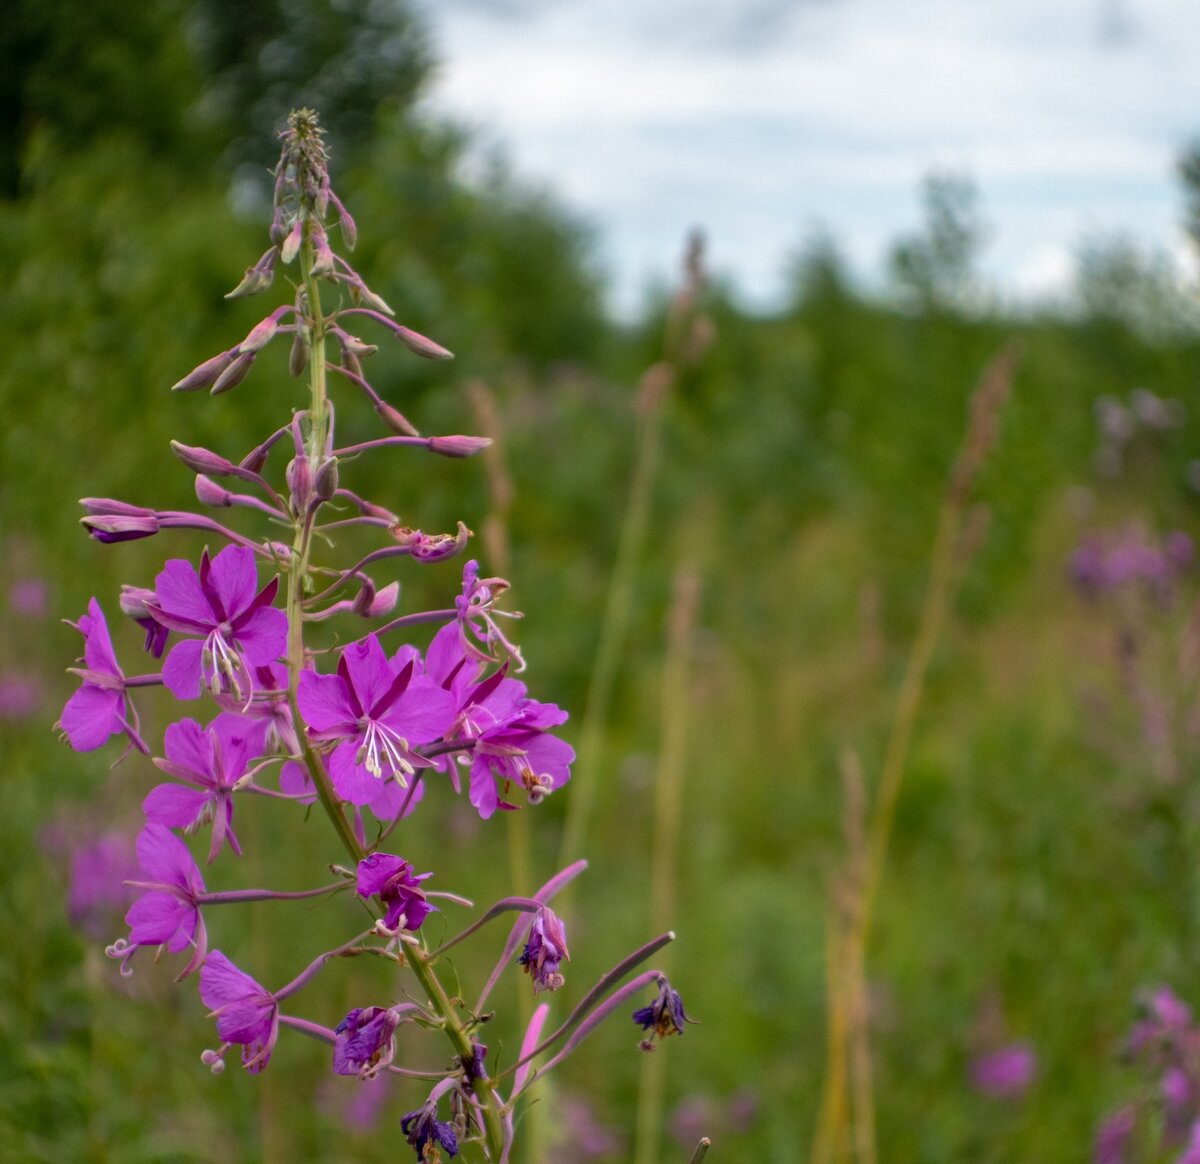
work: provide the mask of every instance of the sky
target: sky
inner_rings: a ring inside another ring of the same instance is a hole
[[[1069,287],[1073,256],[1082,240],[1122,233],[1186,261],[1175,161],[1182,146],[1200,135],[1200,2],[1188,0],[421,0],[440,62],[428,104],[474,128],[487,149],[499,147],[524,180],[548,187],[594,227],[617,313],[632,314],[651,284],[673,278],[689,228],[704,229],[711,268],[730,280],[748,305],[768,309],[782,300],[789,262],[817,230],[829,231],[862,278],[880,278],[891,242],[920,227],[920,181],[934,170],[966,175],[974,182],[987,232],[982,264],[989,284],[1007,298],[1054,296]]]

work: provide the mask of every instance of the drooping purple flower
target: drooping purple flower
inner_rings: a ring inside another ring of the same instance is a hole
[[[457,1136],[452,1125],[436,1119],[436,1102],[428,1102],[420,1108],[404,1115],[401,1120],[401,1129],[407,1141],[415,1149],[417,1161],[431,1161],[439,1158],[436,1154],[439,1148],[445,1150],[451,1158],[458,1154]]]
[[[83,685],[69,699],[63,710],[58,725],[75,751],[88,751],[100,748],[113,734],[125,734],[131,745],[148,754],[149,750],[140,737],[136,713],[127,699],[125,677],[117,661],[104,614],[96,599],[89,600],[88,611],[75,625],[85,639],[83,667],[70,669],[83,679]]]
[[[207,947],[206,932],[198,901],[205,891],[203,878],[189,851],[182,841],[161,824],[149,823],[137,837],[136,850],[143,878],[130,883],[143,894],[127,911],[125,919],[130,928],[129,943],[117,943],[110,949],[113,956],[122,956],[126,966],[135,949],[142,946],[164,947],[174,954],[192,946],[192,956],[178,978],[192,974],[204,962]]]
[[[198,698],[202,688],[249,699],[253,686],[249,668],[268,666],[286,651],[287,615],[271,605],[279,585],[276,577],[256,593],[257,573],[253,550],[243,546],[226,546],[211,561],[207,551],[202,552],[199,572],[185,559],[170,559],[156,578],[155,602],[145,605],[157,623],[188,637],[171,648],[163,669],[163,683],[178,699]]]
[[[972,1086],[981,1093],[1003,1099],[1017,1100],[1023,1097],[1034,1077],[1037,1067],[1037,1059],[1033,1048],[1026,1043],[1014,1043],[975,1058],[971,1063],[970,1074]]]
[[[431,766],[431,761],[413,749],[438,740],[450,726],[454,712],[452,697],[426,676],[417,674],[415,652],[403,650],[389,661],[375,634],[344,649],[335,675],[301,674],[298,690],[298,706],[314,740],[336,743],[329,762],[330,777],[340,798],[356,805],[368,805],[381,820],[393,818],[409,799],[409,782],[416,769]]]
[[[1097,1131],[1093,1149],[1093,1164],[1128,1164],[1128,1150],[1131,1144],[1136,1122],[1135,1109],[1131,1106],[1124,1106],[1106,1118]]]
[[[506,799],[513,787],[524,790],[529,804],[536,804],[570,779],[570,765],[576,753],[567,743],[548,733],[546,729],[565,722],[568,715],[557,706],[523,698],[517,710],[508,720],[482,732],[476,741],[471,769],[469,800],[484,820],[498,808],[511,809],[517,807]]]
[[[222,713],[206,728],[190,717],[170,725],[164,735],[166,757],[153,761],[160,770],[186,783],[158,785],[142,802],[147,821],[191,832],[209,822],[213,825],[208,862],[213,861],[227,838],[234,853],[240,856],[241,848],[232,827],[234,790],[237,783],[246,773],[250,760],[261,754],[268,726],[265,720]]]
[[[561,960],[569,959],[563,923],[549,908],[542,906],[536,911],[524,949],[518,960],[526,972],[532,976],[535,993],[541,990],[558,990],[566,981],[559,968]]]
[[[159,623],[150,612],[148,604],[155,604],[155,592],[146,588],[129,585],[123,585],[120,592],[119,605],[122,612],[142,627],[145,633],[144,650],[155,658],[162,658],[169,635],[169,628]]]
[[[644,1051],[654,1050],[654,1038],[663,1039],[671,1035],[684,1033],[684,1024],[691,1021],[685,1012],[681,997],[670,985],[664,975],[659,977],[659,994],[651,1004],[634,1012],[633,1021],[651,1034],[639,1044]]]
[[[402,858],[384,853],[374,853],[360,861],[357,868],[356,886],[357,894],[365,899],[377,894],[386,908],[384,923],[388,929],[394,930],[402,923],[405,930],[416,931],[430,913],[436,909],[428,901],[420,885],[432,873],[414,874],[412,865]]]
[[[392,1061],[395,1049],[394,1036],[400,1018],[392,1008],[374,1007],[352,1009],[335,1030],[336,1038],[333,1057],[334,1071],[341,1075],[355,1075],[364,1080],[370,1079],[385,1069]]]
[[[247,974],[239,969],[220,950],[213,950],[208,956],[200,972],[200,997],[210,1009],[210,1016],[216,1019],[217,1031],[224,1044],[217,1056],[233,1044],[242,1045],[242,1065],[252,1074],[260,1073],[268,1064],[278,1033],[278,1003],[274,996]]]

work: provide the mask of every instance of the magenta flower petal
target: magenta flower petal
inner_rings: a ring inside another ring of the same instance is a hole
[[[214,950],[209,955],[200,973],[200,997],[216,1019],[218,1034],[224,1042],[242,1044],[242,1064],[252,1073],[259,1073],[267,1066],[278,1032],[278,1005],[273,995],[237,967],[220,950]]]
[[[201,692],[201,660],[203,649],[203,640],[185,639],[176,643],[169,652],[164,662],[163,671],[164,686],[179,700],[188,700],[198,698]]]
[[[210,796],[207,792],[177,784],[169,783],[156,786],[143,800],[142,807],[147,821],[167,827],[188,831],[201,824],[210,803]]]
[[[125,699],[121,691],[102,688],[86,683],[67,700],[58,725],[66,735],[72,748],[78,751],[90,751],[102,747],[113,733],[124,730],[123,716]]]
[[[170,952],[179,952],[190,945],[203,945],[203,926],[197,898],[205,891],[204,881],[187,847],[161,824],[150,823],[143,829],[136,842],[137,855],[146,881],[139,884],[145,891],[125,915],[131,929],[130,942],[133,946],[165,945]]]
[[[213,620],[212,607],[201,587],[199,578],[192,564],[182,559],[172,559],[167,561],[155,580],[156,614],[166,615],[166,625],[186,633],[203,633]]]
[[[237,630],[237,640],[248,663],[256,667],[269,666],[287,651],[288,620],[285,611],[274,607],[263,607],[255,613],[249,621]]]
[[[333,732],[337,735],[347,735],[356,729],[358,715],[351,707],[348,686],[339,675],[320,675],[311,671],[304,671],[300,677],[297,694],[298,705],[302,716],[317,738],[322,738],[321,733]]]
[[[206,581],[223,608],[226,618],[231,620],[253,603],[257,588],[257,571],[254,552],[247,547],[230,545],[221,550],[211,562]]]
[[[388,691],[396,677],[390,666],[384,651],[375,635],[369,635],[366,639],[350,645],[343,651],[339,668],[344,664],[348,680],[364,712],[369,713]]]
[[[329,773],[336,792],[341,799],[356,805],[367,805],[380,790],[381,781],[371,775],[357,760],[358,745],[353,739],[338,745],[329,760]]]

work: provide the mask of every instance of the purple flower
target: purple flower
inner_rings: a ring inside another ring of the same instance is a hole
[[[113,916],[127,908],[135,893],[127,882],[137,875],[138,867],[130,836],[121,831],[111,830],[91,837],[82,843],[71,847],[69,885],[66,904],[69,919],[93,938],[99,938],[109,931]]]
[[[45,616],[47,604],[47,586],[43,580],[34,578],[23,578],[13,582],[9,591],[9,602],[13,612],[23,617],[40,618]]]
[[[444,1149],[451,1158],[458,1154],[457,1138],[452,1124],[436,1120],[436,1103],[427,1102],[423,1107],[404,1115],[401,1120],[401,1129],[408,1142],[416,1151],[418,1161],[438,1160],[437,1149]]]
[[[972,1086],[981,1093],[999,1098],[1016,1100],[1024,1096],[1037,1070],[1037,1059],[1032,1047],[1024,1043],[1015,1043],[978,1057],[971,1063],[970,1074]]]
[[[125,964],[139,946],[163,946],[173,954],[191,946],[194,953],[179,978],[192,974],[204,961],[207,947],[206,932],[199,904],[205,885],[199,869],[184,843],[161,824],[149,823],[137,837],[136,850],[144,879],[130,882],[144,893],[128,910],[125,919],[130,928],[129,943],[115,943],[111,951],[115,956],[123,955]]]
[[[145,607],[159,624],[189,637],[173,646],[165,661],[162,681],[178,699],[198,698],[203,687],[215,693],[230,692],[237,698],[248,698],[254,686],[248,668],[268,666],[286,651],[287,615],[270,605],[278,589],[277,577],[256,593],[257,573],[253,551],[247,547],[227,546],[211,561],[206,549],[201,556],[199,573],[186,559],[170,559],[156,578],[155,601]]]
[[[650,1032],[650,1036],[642,1041],[640,1045],[643,1050],[654,1050],[654,1037],[662,1039],[674,1034],[684,1034],[684,1023],[692,1021],[686,1015],[680,995],[672,988],[665,977],[659,977],[659,996],[649,1005],[634,1012],[632,1017],[634,1022]]]
[[[563,958],[569,959],[563,923],[549,908],[542,906],[537,910],[523,951],[518,961],[532,978],[535,993],[540,990],[558,990],[566,981],[558,968]]]
[[[139,735],[136,716],[127,698],[124,675],[117,662],[105,617],[96,599],[89,600],[88,611],[75,626],[85,636],[84,667],[70,669],[83,679],[83,684],[70,698],[64,708],[58,725],[75,751],[88,751],[100,748],[112,734],[124,733],[132,745],[145,753],[149,750]]]
[[[211,821],[213,827],[208,861],[212,863],[227,838],[234,854],[241,855],[241,849],[232,828],[234,788],[246,772],[250,760],[261,754],[268,725],[265,721],[222,712],[206,729],[191,718],[169,725],[164,734],[166,758],[153,761],[161,770],[189,785],[163,784],[153,789],[142,803],[148,821],[190,832]]]
[[[402,650],[389,662],[375,634],[343,650],[335,675],[301,674],[298,690],[298,706],[314,740],[336,743],[329,764],[332,783],[341,798],[355,805],[368,805],[380,819],[394,818],[411,799],[408,794],[409,779],[418,767],[429,767],[432,763],[413,748],[438,740],[450,726],[454,713],[452,697],[426,676],[416,674],[415,652]]]
[[[14,673],[0,673],[0,720],[14,720],[28,718],[34,715],[38,709],[41,698],[41,685],[36,678],[30,678]]]
[[[1187,1146],[1182,1154],[1177,1159],[1176,1164],[1200,1164],[1200,1120],[1196,1120],[1192,1125]]]
[[[352,1009],[337,1027],[333,1061],[335,1073],[342,1075],[355,1075],[364,1080],[372,1078],[391,1064],[394,1054],[394,1034],[400,1018],[393,1009],[377,1007]]]
[[[530,804],[536,804],[548,794],[568,781],[575,751],[563,741],[547,733],[545,729],[565,722],[568,714],[552,704],[544,704],[532,699],[523,699],[517,711],[507,721],[485,731],[477,738],[471,770],[469,799],[484,820],[488,818],[499,808],[511,809],[517,807],[501,797],[501,792],[507,796],[511,787],[523,788]]]
[[[1135,1111],[1132,1106],[1126,1106],[1117,1110],[1103,1122],[1097,1132],[1093,1149],[1093,1164],[1127,1164],[1127,1153],[1131,1143],[1136,1123]]]
[[[358,895],[364,898],[377,894],[386,908],[384,923],[388,929],[395,930],[402,923],[405,930],[416,931],[435,907],[430,905],[419,884],[433,874],[429,873],[415,875],[409,862],[399,857],[384,853],[374,853],[360,861],[357,868],[356,886]]]
[[[278,1004],[274,996],[248,975],[239,969],[220,950],[212,950],[200,971],[200,997],[216,1020],[217,1031],[224,1044],[217,1056],[221,1054],[232,1044],[242,1044],[242,1061],[245,1068],[256,1075],[267,1066],[278,1034]]]

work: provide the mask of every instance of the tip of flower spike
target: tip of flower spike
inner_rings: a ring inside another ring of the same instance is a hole
[[[453,359],[453,353],[439,344],[425,336],[401,325],[392,325],[398,339],[413,353],[424,358],[435,360],[446,360]]]

